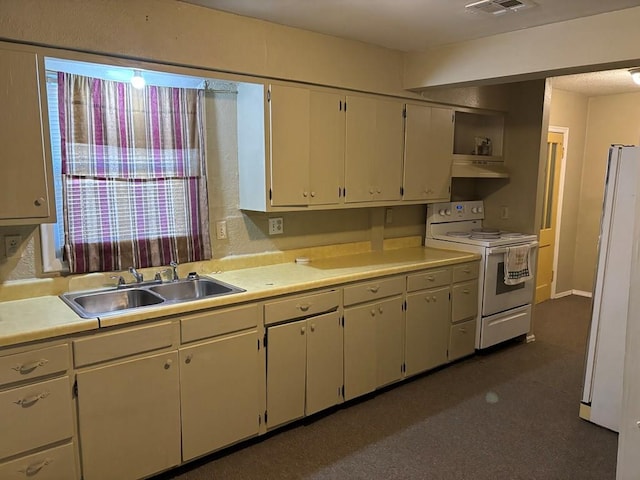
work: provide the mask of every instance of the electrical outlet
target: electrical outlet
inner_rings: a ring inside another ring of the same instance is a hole
[[[21,241],[21,235],[8,235],[4,237],[5,241],[5,253],[6,257],[10,257],[15,255],[18,251]]]
[[[226,221],[222,220],[224,221],[220,221],[216,222],[216,238],[220,240],[222,239],[226,239],[227,237],[227,228]]]
[[[269,235],[272,235],[283,234],[284,232],[283,218],[282,217],[279,217],[275,218],[269,218]]]
[[[387,208],[385,214],[385,223],[390,224],[392,223],[393,219],[393,211],[391,208]]]

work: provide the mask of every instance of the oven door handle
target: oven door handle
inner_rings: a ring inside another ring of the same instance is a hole
[[[486,252],[490,255],[499,254],[503,254],[507,252],[508,247],[504,246],[506,247],[498,247],[488,248]],[[538,247],[538,241],[534,241],[524,244],[517,244],[512,246],[516,246],[527,245],[533,249]]]

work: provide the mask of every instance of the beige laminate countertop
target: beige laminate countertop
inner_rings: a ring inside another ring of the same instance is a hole
[[[478,255],[464,252],[421,247],[407,248],[363,253],[311,260],[308,264],[285,263],[221,272],[210,272],[209,276],[241,288],[247,291],[231,295],[169,305],[140,308],[130,312],[105,316],[98,319],[82,319],[56,296],[42,296],[29,299],[0,302],[0,347],[92,330],[104,327],[123,325],[134,322],[186,313],[216,307],[264,299],[270,297],[301,292],[384,276],[467,262],[479,259]]]

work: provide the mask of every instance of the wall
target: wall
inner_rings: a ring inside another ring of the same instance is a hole
[[[592,71],[625,66],[637,66],[640,55],[637,46],[640,42],[640,7],[626,9],[507,33],[433,48],[424,52],[405,54],[405,67],[404,86],[408,89],[420,89],[426,87],[477,84],[481,83],[492,84],[549,77],[555,75]]]
[[[582,94],[560,90],[553,88],[551,97],[550,126],[565,127],[569,129],[567,150],[566,154],[563,192],[562,209],[559,213],[561,220],[560,225],[557,267],[556,276],[556,292],[561,293],[577,289],[576,284],[584,286],[584,282],[579,281],[580,275],[576,275],[575,268],[582,268],[583,259],[577,256],[576,242],[579,216],[588,213],[580,210],[580,201],[588,108],[588,98]],[[583,291],[592,291],[590,287]]]

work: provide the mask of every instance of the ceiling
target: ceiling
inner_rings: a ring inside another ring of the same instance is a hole
[[[478,0],[180,0],[193,4],[317,32],[360,41],[406,52],[424,51],[437,46],[583,17],[639,6],[640,0],[519,0],[533,5],[529,7],[496,15],[475,11],[467,11],[464,6]],[[637,88],[626,70],[558,77],[553,86],[566,90],[577,91],[589,96],[629,92]]]

